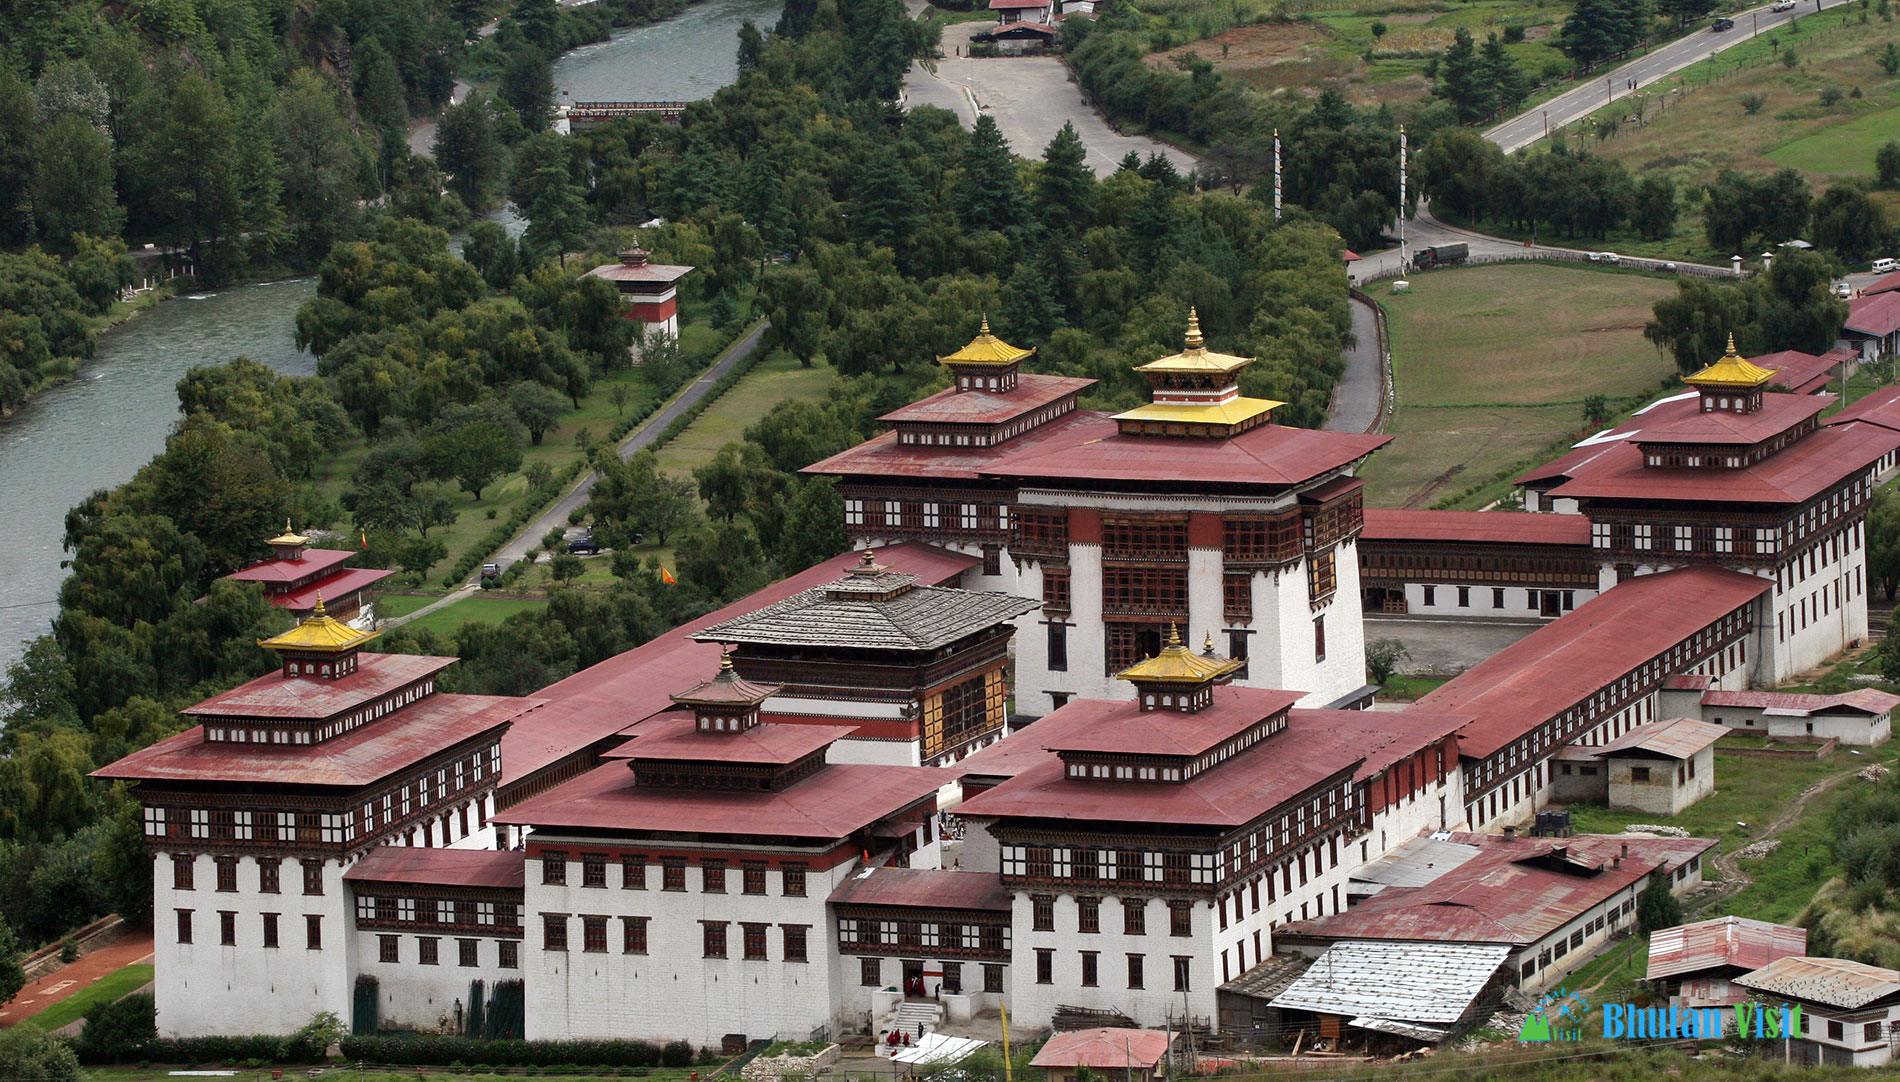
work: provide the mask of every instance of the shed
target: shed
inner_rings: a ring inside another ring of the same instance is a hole
[[[1217,993],[1220,1033],[1241,1040],[1258,1040],[1268,1037],[1275,1037],[1284,1032],[1281,1013],[1271,1002],[1311,966],[1312,956],[1276,952],[1233,980],[1218,986]]]
[[[1346,940],[1331,944],[1304,973],[1273,1000],[1273,1007],[1317,1014],[1322,1035],[1337,1036],[1339,1024],[1435,1044],[1457,1032],[1461,1024],[1478,1016],[1491,998],[1510,983],[1512,975],[1506,964],[1512,949],[1502,944],[1434,943]]]
[[[1758,1001],[1775,1004],[1794,1003],[1802,1007],[1800,1040],[1791,1042],[1787,1052],[1794,1061],[1807,1065],[1880,1066],[1893,1061],[1895,1040],[1900,1038],[1900,972],[1843,959],[1798,956],[1781,958],[1732,981]]]
[[[1679,1007],[1723,1006],[1750,1000],[1752,995],[1735,990],[1731,979],[1782,958],[1804,955],[1808,933],[1800,928],[1730,915],[1655,931],[1651,935],[1645,978]]]
[[[1607,798],[1611,810],[1673,815],[1713,791],[1714,774],[1713,746],[1727,732],[1723,727],[1687,718],[1678,718],[1642,725],[1595,750],[1606,766]]]
[[[1172,1035],[1161,1031],[1127,1028],[1103,1027],[1054,1035],[1042,1048],[1031,1062],[1031,1066],[1044,1068],[1046,1082],[1075,1082],[1083,1067],[1095,1072],[1126,1078],[1138,1070],[1146,1077],[1158,1077],[1172,1044]]]

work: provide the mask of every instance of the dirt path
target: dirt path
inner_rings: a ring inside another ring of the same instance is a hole
[[[154,940],[151,931],[133,931],[99,950],[92,952],[40,979],[25,986],[17,996],[0,1008],[0,1027],[10,1026],[39,1014],[61,1001],[86,989],[101,978],[130,965],[152,961]]]
[[[1863,763],[1841,773],[1822,780],[1808,787],[1786,804],[1780,812],[1769,822],[1756,842],[1775,838],[1792,824],[1816,798],[1845,781],[1854,778],[1867,765]],[[1712,862],[1723,876],[1714,889],[1698,898],[1695,907],[1699,912],[1705,912],[1726,899],[1735,895],[1752,883],[1752,878],[1741,868],[1737,854],[1741,847],[1723,852]]]

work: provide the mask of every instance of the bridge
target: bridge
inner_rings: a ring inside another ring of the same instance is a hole
[[[649,102],[576,102],[567,107],[566,116],[570,131],[584,130],[617,120],[642,116],[655,118],[667,123],[679,124],[684,108],[690,103],[682,101],[653,101]]]

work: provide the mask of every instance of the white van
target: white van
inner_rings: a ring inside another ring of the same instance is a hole
[[[1883,258],[1874,261],[1871,266],[1871,273],[1878,274],[1887,274],[1900,270],[1900,261],[1893,258]]]

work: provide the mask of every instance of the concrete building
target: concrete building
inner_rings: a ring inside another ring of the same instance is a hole
[[[1709,687],[1705,678],[1684,676],[1672,679],[1659,694],[1663,711],[1674,716],[1694,717],[1730,731],[1761,734],[1779,741],[1794,743],[1819,743],[1830,740],[1845,745],[1867,747],[1882,745],[1891,738],[1893,709],[1900,704],[1900,697],[1870,688],[1832,694],[1718,689]]]
[[[1760,1001],[1797,1004],[1802,1008],[1801,1035],[1784,1043],[1787,1058],[1802,1065],[1874,1067],[1892,1063],[1896,1041],[1900,1036],[1900,972],[1837,958],[1783,957],[1733,979],[1733,984]]]
[[[640,323],[648,330],[666,333],[676,339],[679,333],[678,310],[678,282],[694,269],[690,266],[653,264],[645,250],[637,246],[621,253],[618,262],[601,265],[590,270],[587,275],[611,282],[620,293],[624,318]]]
[[[1552,797],[1562,802],[1603,800],[1612,811],[1633,811],[1665,816],[1674,815],[1714,791],[1714,745],[1729,730],[1684,717],[1644,724],[1600,746],[1572,746],[1558,755],[1558,781]]]

